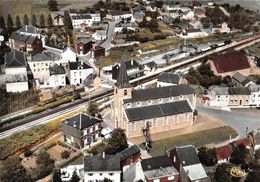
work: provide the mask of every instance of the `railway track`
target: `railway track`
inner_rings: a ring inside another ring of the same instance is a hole
[[[169,66],[164,68],[157,71],[152,74],[141,77],[130,81],[130,83],[134,86],[148,82],[155,79],[163,72],[167,72],[172,71],[189,66],[196,63],[202,58],[209,55],[219,52],[223,51],[229,48],[234,48],[253,41],[260,41],[260,35],[256,35],[256,36],[251,37],[241,41],[240,42],[231,44],[211,50],[205,52],[193,57],[178,63]],[[57,108],[45,113],[38,114],[38,115],[34,117],[14,124],[10,124],[6,126],[1,127],[0,129],[0,133],[4,132],[29,123],[38,120],[66,109],[72,108],[79,105],[87,102],[91,100],[92,101],[96,101],[105,97],[111,96],[113,93],[113,89],[111,89],[107,91],[91,97],[89,98],[85,98],[66,105],[66,106],[61,107]]]

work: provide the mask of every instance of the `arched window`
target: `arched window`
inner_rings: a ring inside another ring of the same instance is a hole
[[[127,94],[127,90],[124,90],[124,96],[128,95]]]

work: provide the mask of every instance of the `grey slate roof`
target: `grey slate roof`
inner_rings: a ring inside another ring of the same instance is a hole
[[[30,36],[28,40],[25,42],[30,44],[34,42],[37,37],[33,36]]]
[[[173,162],[171,158],[166,155],[161,155],[163,156],[152,157],[154,158],[143,159],[141,162],[142,167],[143,171],[151,170],[156,169],[160,169],[162,167],[166,167],[173,166]]]
[[[260,92],[260,85],[249,85],[250,91],[253,92]]]
[[[83,64],[80,62],[69,62],[69,69],[72,70],[79,70],[77,69],[81,66],[84,68],[82,69],[87,69],[92,68],[90,66],[83,62]]]
[[[251,80],[246,77],[238,72],[236,72],[232,77],[233,79],[245,86],[245,85],[251,81]]]
[[[137,153],[140,153],[140,149],[135,145],[133,145],[129,147],[122,151],[118,154],[120,156],[120,160],[122,161],[125,160],[131,156]]]
[[[248,87],[231,87],[228,89],[229,95],[250,95],[251,92],[250,91]]]
[[[212,90],[213,90],[216,96],[217,95],[229,95],[228,88],[228,87],[214,86],[213,86],[209,89]]]
[[[8,38],[13,39],[17,41],[26,42],[29,38],[30,36],[25,35],[17,33],[18,32],[13,32],[10,36],[10,37]]]
[[[145,64],[145,65],[150,68],[156,67],[158,65],[153,61],[151,62]]]
[[[11,50],[10,52],[6,53],[5,58],[5,66],[8,67],[26,67],[27,65],[25,54],[23,52],[15,50]]]
[[[92,41],[91,39],[85,38],[79,38],[78,40],[77,38],[77,43],[81,43],[86,44]]]
[[[127,117],[130,122],[153,118],[168,116],[184,113],[188,112],[192,112],[192,109],[189,104],[186,100],[182,101],[177,101],[169,103],[154,105],[141,107],[131,108],[125,110]]]
[[[39,32],[36,27],[27,25],[25,25],[18,30],[16,31],[18,32],[22,32],[34,34],[39,34]]]
[[[81,130],[82,130],[89,127],[90,126],[94,125],[101,122],[101,120],[97,118],[91,116],[84,113],[79,113],[81,114],[78,114],[70,118],[68,118],[62,121],[62,123],[63,123],[78,129]]]
[[[116,87],[121,88],[126,88],[131,86],[129,82],[129,79],[127,74],[127,70],[126,65],[124,60],[123,62],[122,60],[121,65],[118,76],[117,81],[115,84]]]
[[[127,60],[129,61],[125,61],[126,69],[129,70],[139,68],[139,64],[134,60]]]
[[[169,176],[175,175],[179,173],[174,167],[173,163],[171,158],[165,155],[163,156],[159,156],[147,159],[142,160],[141,163],[142,168],[144,172],[144,174],[148,179],[152,179]]]
[[[43,61],[52,60],[51,54],[46,52],[42,52],[44,53],[39,53],[33,56],[32,57],[32,61]]]
[[[180,84],[180,85],[169,86],[165,87],[160,87],[147,89],[141,90],[134,90],[132,94],[132,98],[130,99],[126,99],[125,98],[124,103],[141,101],[150,100],[160,98],[165,98],[175,96],[185,95],[192,94],[194,93],[194,89],[189,86],[184,84]]]
[[[100,155],[86,156],[84,159],[84,171],[86,172],[90,172],[107,171],[121,171],[120,164],[120,159],[119,155],[105,155],[104,159],[102,155],[102,154]]]
[[[185,146],[177,147],[175,148],[179,159],[181,164],[184,166],[194,165],[195,164],[199,164],[200,162],[200,161],[197,154],[196,149],[193,145],[189,145]]]
[[[52,67],[49,68],[50,72],[50,75],[52,75],[65,74],[66,73],[64,67],[61,65],[59,65],[55,63]]]
[[[178,84],[180,79],[179,75],[172,73],[168,73],[164,72],[160,74],[158,80],[159,82],[163,82],[168,83]]]

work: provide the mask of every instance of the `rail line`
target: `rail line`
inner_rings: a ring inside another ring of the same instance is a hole
[[[246,39],[239,42],[234,42],[230,44],[203,52],[198,55],[181,62],[174,64],[156,71],[150,75],[146,75],[142,77],[132,80],[129,82],[134,86],[136,86],[140,84],[148,82],[155,79],[163,72],[167,72],[179,69],[180,68],[186,67],[199,61],[199,59],[212,54],[223,51],[230,48],[235,48],[242,45],[253,41],[258,42],[260,41],[260,35],[257,35]],[[36,116],[32,118],[14,124],[10,124],[7,126],[2,126],[0,129],[0,133],[3,132],[10,130],[19,126],[21,126],[29,123],[43,118],[61,111],[64,110],[71,108],[89,101],[96,101],[113,94],[113,89],[111,89],[99,94],[91,97],[89,98],[85,98],[66,105],[67,106],[60,107],[52,110],[48,112],[39,114]]]

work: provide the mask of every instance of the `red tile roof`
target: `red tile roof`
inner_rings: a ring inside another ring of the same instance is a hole
[[[226,145],[221,147],[215,148],[216,156],[217,160],[221,160],[226,159],[231,157],[232,151],[231,147],[228,145]]]
[[[251,144],[251,143],[249,138],[243,138],[239,139],[233,142],[236,146],[241,145],[239,144],[244,144],[246,146],[250,146]]]
[[[216,55],[213,58],[213,62],[216,69],[218,73],[222,73],[234,71],[250,68],[250,64],[249,64],[247,56],[244,53],[240,52],[232,51],[234,52],[229,52],[224,54]]]

